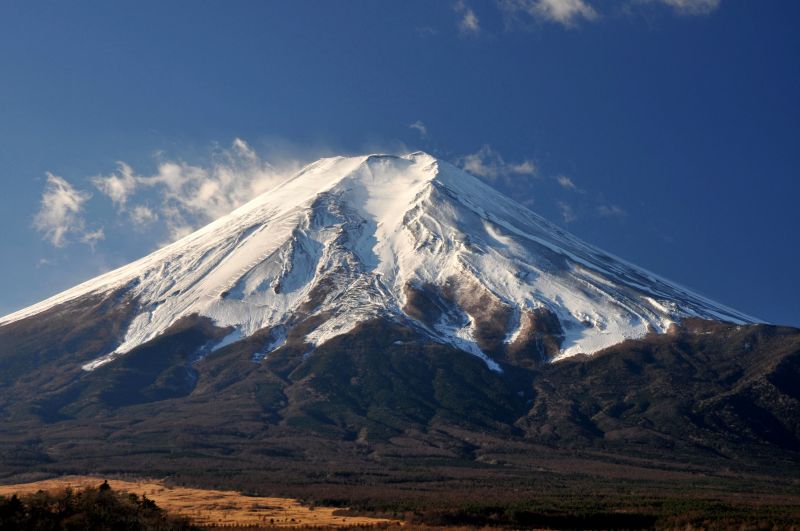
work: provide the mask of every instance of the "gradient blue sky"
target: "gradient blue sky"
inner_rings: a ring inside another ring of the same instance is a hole
[[[196,1],[0,2],[0,253],[0,314],[7,313],[145,254],[188,225],[197,226],[277,172],[323,155],[421,149],[469,168],[589,242],[741,310],[773,322],[800,326],[800,207],[800,31],[800,2],[736,0],[551,0],[206,2]],[[197,203],[204,182],[220,183],[224,201],[211,210]],[[114,204],[108,195],[108,177],[138,183]],[[180,172],[182,187],[170,195],[169,168]],[[233,172],[242,174],[244,182],[226,180]]]

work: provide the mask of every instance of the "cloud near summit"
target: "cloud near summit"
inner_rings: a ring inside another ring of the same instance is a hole
[[[458,162],[461,167],[468,172],[474,175],[492,180],[505,176],[516,175],[523,175],[534,176],[537,172],[536,166],[532,162],[527,159],[517,163],[507,163],[502,156],[489,145],[484,145],[476,152],[462,157]]]
[[[34,217],[33,227],[43,235],[44,239],[56,247],[63,247],[74,240],[92,246],[98,241],[104,238],[103,228],[89,229],[84,218],[84,205],[92,197],[91,193],[76,189],[62,177],[48,172],[45,188],[40,201],[40,208]]]
[[[109,199],[117,215],[138,230],[150,229],[156,221],[162,221],[168,240],[175,240],[203,225],[228,213],[262,193],[299,168],[301,162],[294,160],[288,161],[277,167],[263,159],[244,141],[237,138],[229,148],[215,150],[209,164],[193,164],[178,160],[163,160],[158,163],[154,172],[138,173],[129,163],[118,161],[116,170],[108,174],[95,176],[89,180],[100,196]],[[56,247],[63,247],[71,243],[84,243],[92,246],[105,236],[104,228],[90,228],[86,220],[86,205],[95,195],[89,191],[78,189],[62,177],[48,172],[47,180],[33,224],[47,242]]]
[[[164,161],[157,165],[156,172],[148,175],[136,174],[128,164],[119,161],[117,170],[108,175],[95,177],[92,181],[95,187],[110,199],[121,214],[126,214],[136,226],[143,227],[159,219],[165,222],[172,239],[178,238],[192,231],[198,226],[225,215],[273,186],[291,170],[282,170],[261,159],[245,141],[237,138],[228,149],[218,151],[209,166],[205,167],[181,161]],[[132,200],[139,192],[155,191],[156,205],[140,203],[131,204]]]

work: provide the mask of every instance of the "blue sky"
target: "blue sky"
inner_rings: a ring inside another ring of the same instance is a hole
[[[799,238],[800,156],[800,3],[794,1],[708,0],[549,0],[206,2],[193,0],[164,2],[4,2],[0,4],[0,224],[0,314],[10,312],[142,255],[267,187],[276,175],[323,155],[422,149],[466,167],[591,243],[741,310],[773,322],[800,326]]]

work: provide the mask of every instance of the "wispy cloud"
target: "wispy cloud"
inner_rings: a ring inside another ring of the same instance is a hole
[[[573,190],[577,192],[578,188],[571,178],[565,175],[558,175],[555,179],[561,187],[568,190]]]
[[[618,206],[613,204],[601,204],[596,209],[597,214],[603,217],[611,217],[622,218],[627,216],[627,212]]]
[[[123,162],[117,161],[118,171],[106,177],[94,177],[93,183],[100,191],[111,199],[115,206],[121,209],[125,208],[128,198],[135,190],[137,186],[137,179],[133,173],[132,167]]]
[[[428,37],[433,36],[437,34],[437,30],[430,26],[416,26],[415,29],[416,34],[421,37]]]
[[[568,224],[584,221],[623,222],[629,214],[621,207],[611,202],[601,193],[584,188],[570,176],[562,173],[548,174],[539,170],[531,160],[526,158],[519,162],[507,162],[497,150],[487,144],[476,152],[453,160],[462,169],[486,180],[500,191],[544,215]]]
[[[110,175],[94,177],[93,182],[98,190],[111,199],[120,214],[126,214],[137,227],[145,227],[160,219],[165,223],[173,240],[187,234],[199,226],[224,215],[270,188],[297,167],[278,169],[259,157],[245,141],[237,138],[229,148],[217,152],[212,163],[206,167],[179,161],[162,161],[154,174],[138,175],[127,163],[119,162],[117,170]],[[161,199],[155,207],[140,203],[131,205],[134,195],[145,189],[149,189]]]
[[[458,24],[459,30],[464,34],[477,34],[481,31],[479,19],[473,9],[466,4],[464,0],[458,0],[454,5],[454,10],[459,15]]]
[[[423,139],[428,137],[428,130],[425,124],[422,121],[418,120],[417,121],[409,125],[409,128],[413,129],[418,131],[420,135]]]
[[[526,18],[546,22],[554,22],[566,27],[574,27],[579,21],[584,20],[590,21],[598,18],[598,13],[590,4],[583,0],[497,0],[506,17],[513,19]]]
[[[537,168],[532,162],[527,159],[517,163],[507,163],[500,154],[488,145],[485,145],[475,153],[464,156],[458,161],[463,169],[474,175],[492,180],[502,176],[521,175],[535,176],[537,172]]]
[[[644,0],[651,3],[655,2],[660,3],[673,8],[676,13],[684,15],[706,15],[711,13],[717,9],[720,5],[721,0]]]
[[[158,214],[146,205],[137,205],[129,211],[129,216],[135,227],[139,229],[147,228],[159,219]]]
[[[563,221],[568,224],[572,223],[577,221],[578,217],[574,209],[571,205],[566,203],[562,201],[558,201],[558,205]]]
[[[574,28],[582,22],[598,21],[605,14],[618,15],[632,12],[632,8],[648,4],[665,6],[671,8],[673,12],[679,15],[692,16],[708,15],[720,7],[721,0],[618,0],[602,2],[598,0],[497,0],[497,4],[502,11],[508,27],[533,27],[542,23],[555,23],[567,28]]]
[[[140,172],[124,161],[117,162],[115,170],[108,174],[95,176],[90,181],[98,194],[77,188],[61,177],[48,172],[39,210],[33,218],[33,225],[46,241],[56,247],[64,247],[72,243],[84,243],[92,247],[107,234],[99,221],[88,222],[87,206],[100,198],[107,198],[113,207],[114,219],[102,219],[106,227],[122,227],[150,233],[156,243],[163,244],[173,241],[222,216],[261,194],[297,171],[308,157],[317,157],[324,148],[316,148],[311,152],[273,142],[270,151],[270,162],[261,157],[249,144],[237,137],[228,148],[214,148],[206,161],[191,163],[158,154],[155,170]]]
[[[92,197],[91,193],[75,189],[68,181],[61,177],[48,172],[46,185],[41,198],[39,211],[35,214],[33,224],[48,242],[57,247],[63,247],[73,241],[84,243],[93,247],[96,242],[104,238],[104,233],[102,228],[89,229],[83,216],[85,203]]]

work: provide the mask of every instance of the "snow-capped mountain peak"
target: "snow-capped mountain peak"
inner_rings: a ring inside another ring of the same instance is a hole
[[[673,323],[689,316],[748,323],[752,318],[715,303],[586,244],[463,171],[420,151],[404,156],[377,155],[327,158],[317,161],[250,202],[192,234],[144,258],[0,319],[0,327],[86,295],[119,292],[137,308],[120,346],[84,367],[89,371],[154,338],[183,317],[195,314],[209,317],[219,326],[233,329],[214,349],[269,328],[271,341],[257,354],[264,355],[280,346],[289,331],[299,323],[315,318],[304,340],[316,346],[371,318],[384,317],[415,326],[434,340],[449,343],[483,358],[492,369],[501,370],[493,355],[534,333],[536,320],[543,310],[558,320],[552,332],[559,336],[559,357],[591,352],[651,332],[666,332]]]

